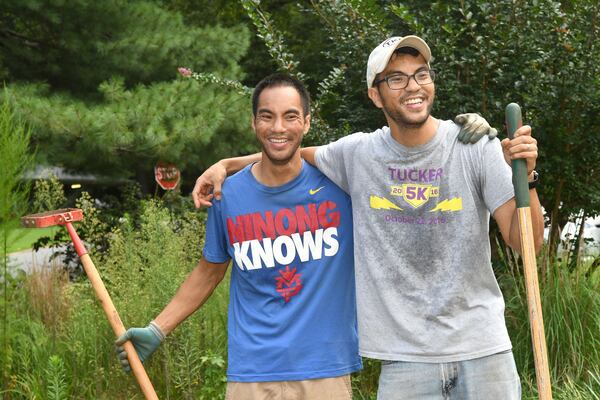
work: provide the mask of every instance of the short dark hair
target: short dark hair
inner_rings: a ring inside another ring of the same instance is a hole
[[[410,55],[414,57],[417,57],[422,54],[416,49],[412,47],[401,47],[397,49],[396,49],[393,54],[395,55],[406,54]]]
[[[252,106],[253,116],[256,117],[259,97],[264,89],[274,87],[293,87],[298,93],[301,99],[304,117],[310,114],[310,94],[302,82],[291,76],[280,73],[275,73],[263,78],[256,86],[252,95]]]

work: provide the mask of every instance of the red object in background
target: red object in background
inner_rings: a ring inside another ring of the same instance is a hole
[[[162,189],[167,190],[173,190],[178,184],[180,180],[180,171],[175,165],[171,164],[166,164],[158,163],[154,169],[155,179]]]

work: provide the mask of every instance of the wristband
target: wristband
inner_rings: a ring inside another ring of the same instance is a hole
[[[529,189],[531,190],[536,188],[538,184],[539,180],[539,175],[537,171],[533,170],[532,172],[533,178],[533,180],[528,182]]]
[[[158,338],[159,338],[162,343],[166,337],[166,336],[159,326],[156,324],[154,320],[149,323],[148,328],[153,331]]]

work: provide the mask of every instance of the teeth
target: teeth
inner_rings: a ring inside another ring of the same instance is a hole
[[[270,137],[269,142],[276,143],[283,143],[287,142],[287,139],[281,139],[271,138]]]
[[[418,98],[413,98],[405,101],[405,104],[420,104],[424,101],[422,99]]]

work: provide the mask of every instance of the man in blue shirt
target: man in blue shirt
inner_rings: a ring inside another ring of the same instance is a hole
[[[285,75],[272,75],[260,81],[253,94],[253,129],[262,148],[261,159],[224,181],[222,201],[215,201],[209,212],[203,258],[181,286],[173,299],[147,328],[132,328],[116,341],[118,346],[130,339],[143,360],[148,358],[170,332],[205,302],[225,275],[230,259],[232,263],[228,317],[228,342],[227,399],[352,399],[349,374],[362,368],[357,337],[351,202],[348,195],[315,168],[304,162],[300,156],[301,139],[310,128],[310,99],[307,91],[300,81]],[[119,357],[127,368],[126,353],[119,347]]]

